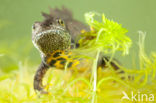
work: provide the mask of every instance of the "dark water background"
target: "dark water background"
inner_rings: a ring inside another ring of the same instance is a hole
[[[31,27],[34,21],[38,21],[43,19],[40,13],[42,11],[49,12],[48,7],[59,7],[59,8],[63,5],[67,7],[72,10],[75,18],[83,22],[84,22],[84,13],[90,11],[95,11],[101,13],[105,13],[106,17],[115,21],[123,25],[123,27],[127,28],[129,32],[128,31],[128,36],[132,38],[133,42],[133,46],[131,49],[131,54],[128,56],[120,58],[119,54],[115,57],[121,62],[128,67],[131,67],[132,61],[136,59],[138,55],[137,53],[138,49],[137,45],[138,37],[138,31],[141,30],[146,32],[148,34],[146,35],[145,48],[147,53],[150,54],[151,51],[156,51],[156,46],[155,48],[156,40],[156,31],[155,33],[156,25],[156,0],[0,0],[0,54],[5,54],[0,57],[0,69],[3,69],[3,71],[9,71],[17,68],[19,62],[25,62],[26,59],[30,64],[34,65],[38,64],[41,60],[38,52],[33,46],[31,40]]]

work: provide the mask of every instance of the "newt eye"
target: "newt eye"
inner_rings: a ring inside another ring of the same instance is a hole
[[[64,24],[63,20],[59,19],[57,21],[60,25],[64,26]]]
[[[35,29],[35,25],[33,25],[32,27],[33,31]]]
[[[52,22],[51,22],[48,24],[52,25]]]

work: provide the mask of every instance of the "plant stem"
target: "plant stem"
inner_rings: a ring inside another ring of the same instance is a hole
[[[100,52],[100,50],[98,48],[96,58],[93,63],[92,73],[93,81],[93,89],[92,102],[90,103],[96,103],[96,91],[97,87],[96,89],[97,83],[97,65]]]

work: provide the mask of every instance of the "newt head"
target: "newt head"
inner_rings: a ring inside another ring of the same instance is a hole
[[[66,29],[64,22],[64,21],[58,18],[51,17],[50,15],[44,14],[42,15],[45,16],[49,16],[42,22],[35,22],[32,27],[32,41],[35,47],[40,51],[42,55],[46,55],[52,53],[53,51],[60,50],[65,50],[69,48],[70,47],[71,37],[67,30]]]

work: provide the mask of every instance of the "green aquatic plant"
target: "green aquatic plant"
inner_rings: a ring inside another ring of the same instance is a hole
[[[89,52],[93,52],[94,51],[96,55],[95,59],[93,60],[92,77],[93,92],[92,103],[94,103],[96,100],[96,96],[97,86],[96,88],[97,82],[97,67],[98,59],[100,55],[101,51],[104,54],[111,54],[113,58],[115,52],[120,51],[124,54],[122,55],[128,54],[129,50],[130,47],[132,43],[130,38],[126,35],[127,31],[126,29],[121,26],[121,25],[116,22],[115,22],[112,20],[107,19],[104,15],[104,14],[101,15],[97,13],[93,12],[90,12],[85,14],[85,18],[88,25],[91,27],[92,31],[83,34],[82,37],[79,42],[80,44],[80,48],[84,48],[81,50]],[[95,17],[97,15],[102,17],[102,21],[101,22],[94,19],[94,15]],[[92,37],[91,39],[87,40],[87,38],[89,38]]]
[[[138,41],[139,49],[139,64],[140,64],[139,68],[131,69],[127,69],[121,66],[120,65],[121,69],[124,69],[122,70],[126,71],[126,73],[132,74],[134,77],[134,82],[133,80],[134,85],[132,85],[136,88],[140,88],[146,85],[148,85],[148,83],[153,81],[154,79],[155,81],[156,75],[156,53],[154,52],[151,53],[150,57],[146,55],[148,54],[145,53],[144,47],[144,43],[146,34],[144,32],[140,31],[139,32],[139,43]]]
[[[87,23],[92,29],[92,31],[88,33],[84,33],[84,35],[82,35],[82,39],[79,41],[80,45],[83,45],[84,47],[84,43],[83,42],[85,41],[85,47],[86,49],[90,49],[90,51],[96,50],[97,48],[101,51],[105,53],[115,53],[117,51],[122,51],[124,55],[125,54],[128,54],[129,50],[130,47],[132,43],[130,38],[126,35],[127,31],[126,29],[121,26],[121,24],[118,24],[118,23],[108,19],[104,16],[104,14],[101,15],[97,13],[94,12],[90,12],[85,14],[85,18]],[[103,18],[101,22],[96,20],[94,16],[95,16],[98,15]],[[94,37],[94,39],[91,39],[87,41],[83,40],[87,38],[85,37]]]

